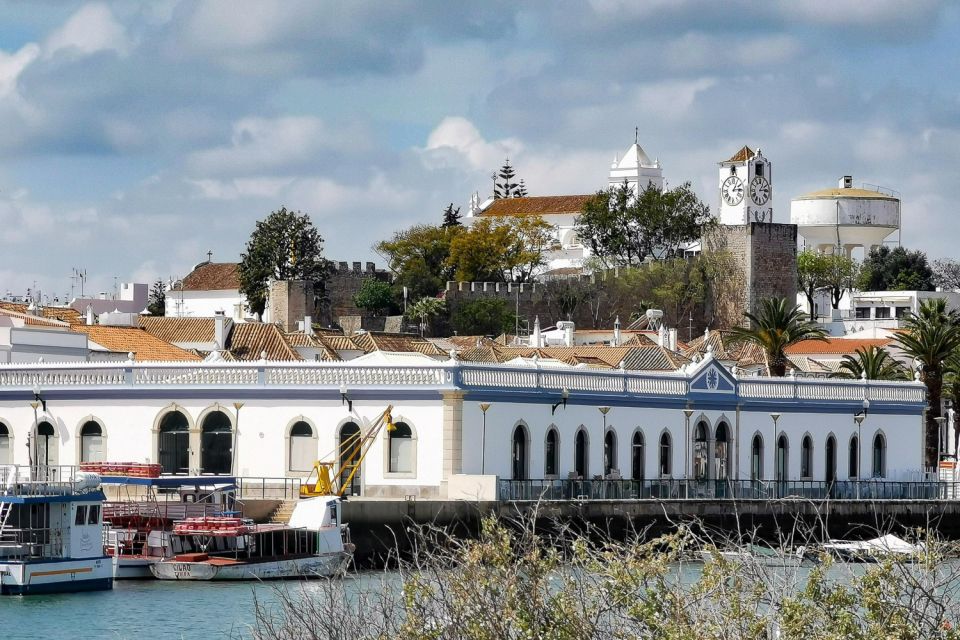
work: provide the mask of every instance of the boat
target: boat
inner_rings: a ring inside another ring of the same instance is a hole
[[[162,580],[256,580],[298,578],[330,577],[344,574],[355,550],[349,539],[349,528],[340,521],[340,498],[336,496],[323,496],[298,500],[288,524],[254,524],[249,520],[233,517],[205,518],[190,518],[176,523],[169,539],[175,555],[150,565],[151,574]]]
[[[923,545],[910,543],[892,534],[887,534],[877,538],[861,541],[839,540],[831,540],[821,545],[823,550],[835,558],[844,562],[877,562],[890,557],[898,560],[910,562],[914,560],[922,554],[924,550]]]
[[[106,552],[116,559],[116,579],[154,579],[150,565],[175,555],[170,539],[175,522],[188,519],[233,516],[241,513],[241,505],[236,499],[236,483],[233,477],[185,476],[159,477],[159,473],[126,475],[131,469],[131,465],[105,465],[104,469],[117,468],[122,475],[114,475],[109,472],[101,478],[110,495],[110,500],[104,504],[104,521],[108,526],[105,539]]]
[[[804,560],[806,549],[801,546],[792,551],[779,550],[759,545],[749,544],[733,549],[726,549],[722,550],[714,548],[700,550],[701,559],[707,562],[721,558],[727,561],[768,567],[791,568],[799,567]]]
[[[113,560],[104,552],[102,511],[104,496],[98,475],[61,467],[56,469],[33,466],[2,465],[0,469],[0,595],[22,595],[75,592],[112,589],[114,576]]]

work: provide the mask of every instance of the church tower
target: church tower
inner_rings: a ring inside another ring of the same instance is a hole
[[[721,224],[730,225],[743,225],[753,222],[773,222],[772,199],[772,177],[771,164],[758,149],[756,153],[746,145],[728,160],[719,163],[719,216]]]
[[[663,177],[662,168],[659,160],[652,161],[638,143],[638,133],[635,133],[635,141],[620,158],[616,158],[612,164],[609,176],[609,186],[615,188],[621,186],[625,180],[637,196],[640,191],[650,185],[663,189]]]

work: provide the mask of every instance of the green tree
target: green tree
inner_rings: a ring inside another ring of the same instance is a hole
[[[935,260],[932,267],[933,275],[933,284],[943,290],[956,290],[960,289],[960,263],[954,260],[946,259],[941,260]]]
[[[518,217],[484,217],[467,230],[451,240],[448,265],[455,269],[457,281],[526,282],[532,280],[533,273],[545,263],[545,254],[554,244],[551,226],[536,216]]]
[[[446,227],[461,226],[460,218],[461,220],[460,207],[454,208],[454,204],[451,202],[443,212],[443,219],[442,226]]]
[[[917,314],[909,314],[904,322],[904,331],[897,334],[894,342],[906,355],[914,359],[920,366],[920,379],[927,387],[928,408],[926,412],[925,447],[925,462],[928,467],[936,467],[939,433],[935,418],[942,417],[941,402],[944,373],[944,362],[954,358],[960,346],[960,317],[955,310],[947,311],[945,298],[933,298],[923,301]]]
[[[267,295],[267,284],[269,280],[300,280],[312,282],[315,292],[322,296],[330,270],[329,262],[323,257],[323,239],[313,225],[308,215],[288,210],[284,206],[257,223],[244,252],[239,266],[240,290],[246,297],[249,310],[261,317],[264,311]]]
[[[494,199],[500,199],[520,197],[520,183],[515,182],[516,174],[508,158],[498,172],[494,174]]]
[[[417,301],[407,309],[406,316],[409,318],[416,318],[419,320],[422,336],[424,330],[431,330],[432,320],[446,312],[446,304],[445,300],[434,297],[423,297]]]
[[[751,322],[749,327],[735,327],[730,331],[734,342],[751,342],[760,346],[765,351],[771,375],[783,377],[786,373],[787,357],[784,350],[792,344],[805,340],[827,341],[825,330],[810,320],[808,315],[784,298],[768,298],[760,300],[756,314],[745,312],[744,316]]]
[[[825,274],[824,254],[808,249],[797,254],[797,263],[798,285],[799,291],[803,293],[807,299],[809,312],[812,316],[815,312],[814,296],[816,292],[824,286]]]
[[[394,285],[408,288],[409,297],[414,300],[424,297],[435,296],[444,289],[447,281],[454,279],[455,268],[449,264],[451,241],[466,230],[462,225],[444,226],[417,225],[408,229],[396,232],[391,239],[382,241],[374,246],[374,250],[386,260],[388,267],[394,274]]]
[[[909,251],[902,247],[890,248],[886,246],[879,246],[871,250],[864,260],[862,273],[859,278],[859,289],[866,291],[899,290],[915,290],[930,291],[934,290],[934,274],[927,261],[926,253],[919,251]]]
[[[859,379],[864,378],[872,380],[904,380],[907,374],[905,367],[894,359],[885,349],[871,345],[856,349],[855,355],[844,355],[838,371],[831,377]]]
[[[823,287],[829,292],[833,309],[838,309],[841,300],[845,292],[855,287],[861,269],[859,264],[853,259],[838,253],[823,255]]]
[[[385,312],[391,307],[393,300],[393,287],[388,283],[375,278],[365,278],[362,283],[360,288],[354,298],[354,304],[358,307],[367,311],[374,315],[380,315]]]
[[[508,306],[506,301],[498,298],[481,298],[463,303],[456,308],[452,318],[452,324],[458,335],[498,335],[502,333],[508,333],[514,330],[516,318]]]
[[[166,286],[162,279],[156,279],[149,294],[147,310],[151,316],[165,316],[165,308]]]
[[[576,223],[576,232],[583,242],[591,247],[593,253],[609,266],[618,265],[634,266],[649,258],[656,260],[681,256],[682,246],[699,239],[717,223],[710,214],[708,206],[701,202],[688,182],[674,188],[665,190],[649,184],[636,197],[626,183],[598,193],[586,203]]]

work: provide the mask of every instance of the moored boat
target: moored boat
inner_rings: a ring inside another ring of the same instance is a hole
[[[165,580],[238,580],[325,577],[339,575],[345,571],[352,557],[353,546],[349,541],[349,528],[340,522],[340,499],[334,495],[300,500],[295,507],[289,525],[256,525],[239,518],[191,518],[176,523],[169,539],[175,555],[151,565],[150,570],[157,578]]]
[[[44,467],[22,467],[8,465],[0,467],[0,594],[25,595],[43,593],[62,593],[112,589],[114,568],[112,559],[104,553],[102,510],[104,495],[101,489],[99,475],[87,473],[74,473],[72,469],[49,470]]]

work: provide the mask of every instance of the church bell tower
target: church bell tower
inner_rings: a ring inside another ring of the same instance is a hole
[[[742,225],[754,222],[765,222],[769,223],[773,221],[772,201],[772,173],[770,161],[764,157],[759,149],[755,152],[746,145],[728,160],[719,163],[719,216],[721,224],[730,225]]]

